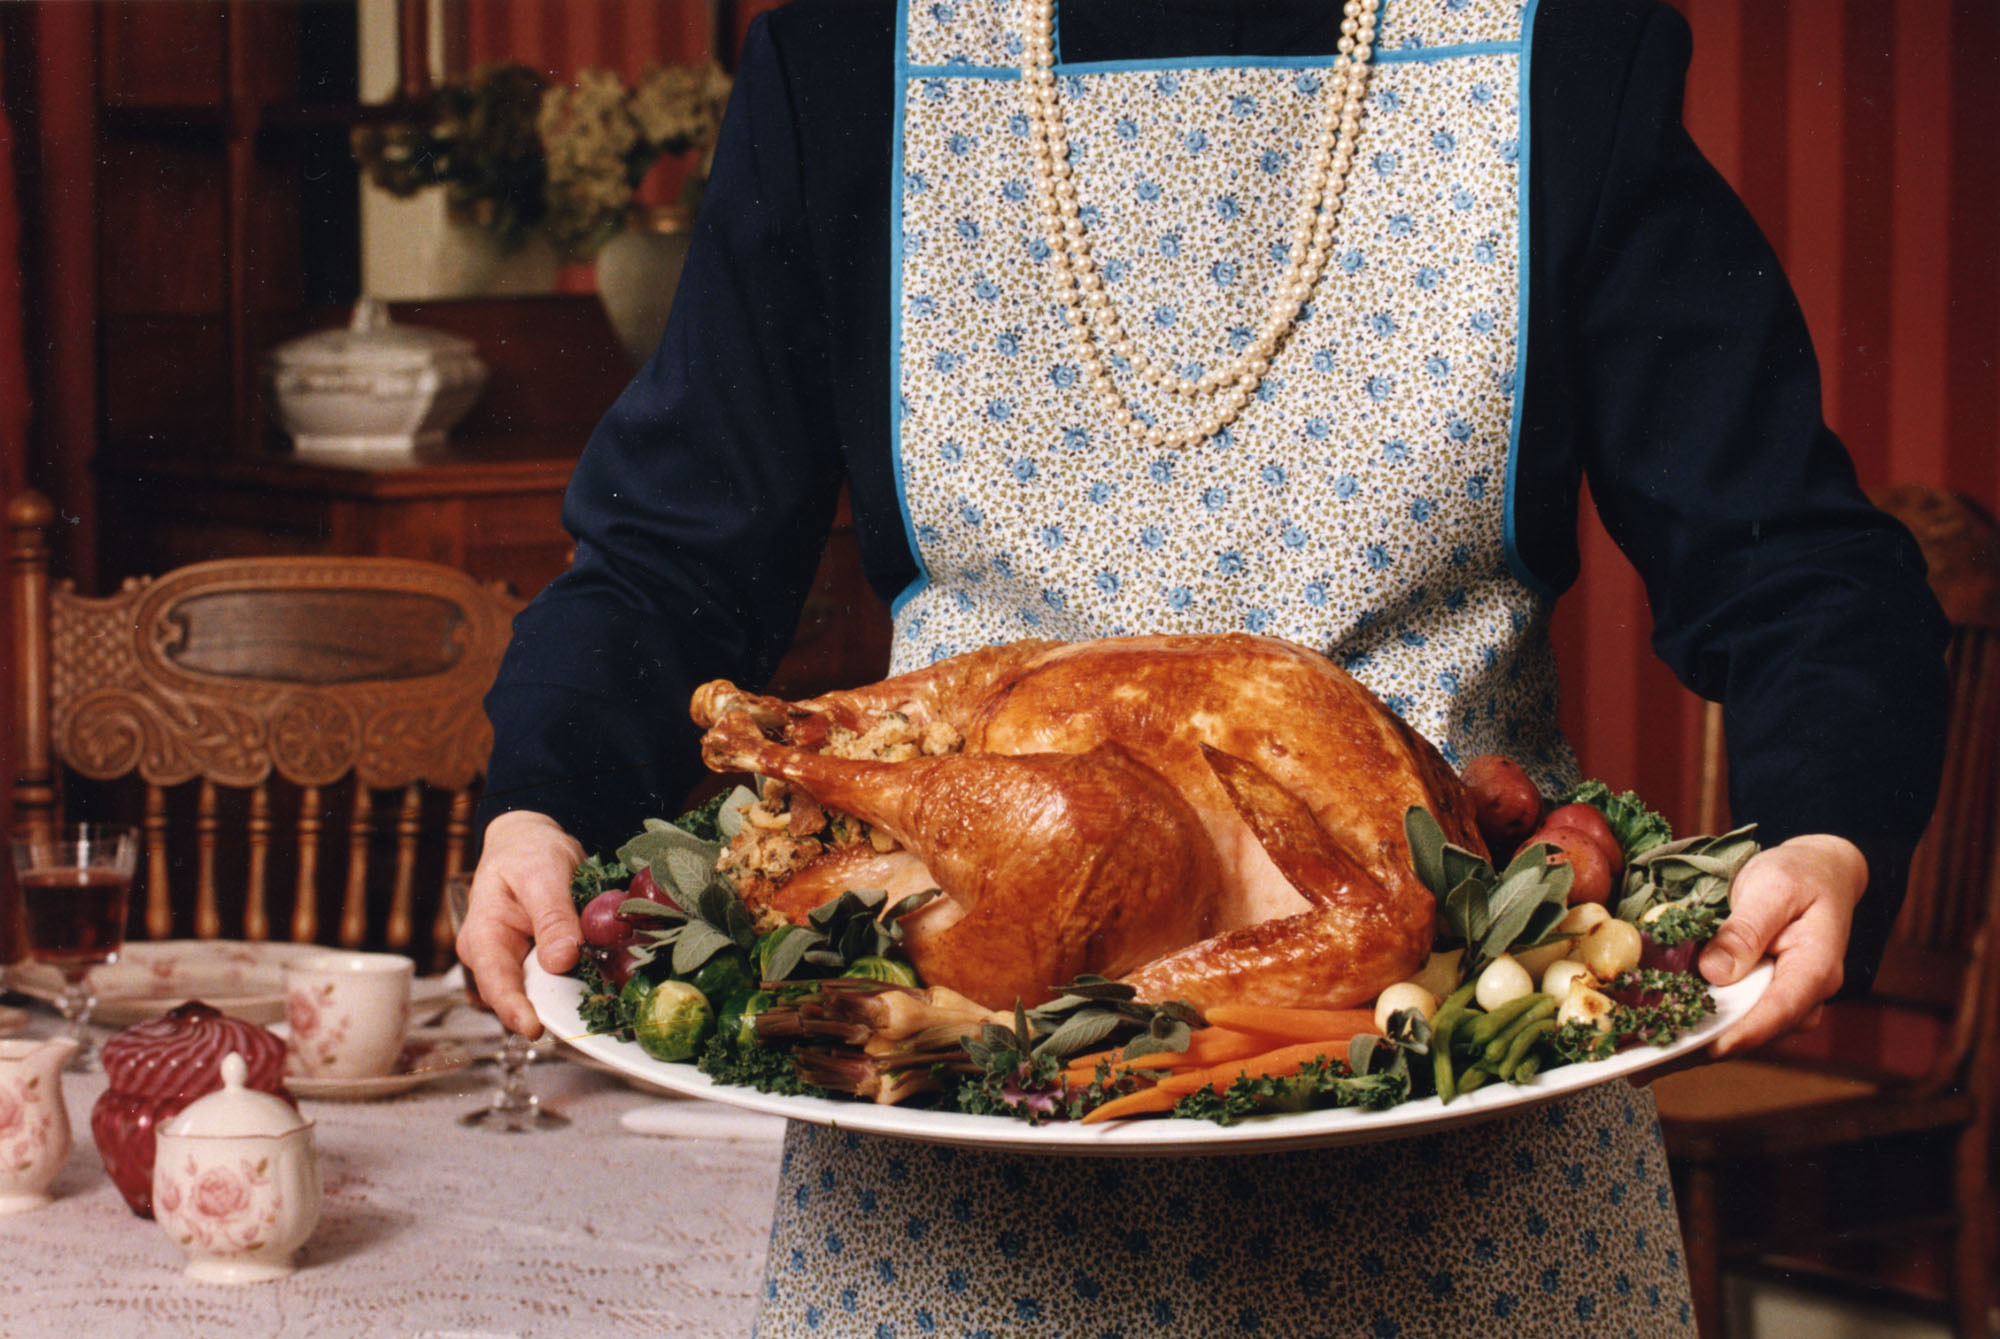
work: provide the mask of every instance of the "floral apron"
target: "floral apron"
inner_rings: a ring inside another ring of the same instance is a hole
[[[1361,137],[1330,269],[1245,411],[1219,435],[1184,452],[1144,447],[1087,391],[1051,283],[1019,81],[1018,0],[904,0],[899,20],[892,316],[897,481],[919,577],[896,601],[893,671],[1016,638],[1249,630],[1313,646],[1335,658],[1457,763],[1484,751],[1509,753],[1554,789],[1575,778],[1575,761],[1557,730],[1548,600],[1517,561],[1511,500],[1525,322],[1526,88],[1533,6],[1510,0],[1385,0]],[[1675,1333],[1692,1326],[1665,1163],[1649,1096],[1617,1083],[1510,1120],[1367,1148],[1182,1160],[1101,1161],[950,1150],[794,1126],[789,1139],[758,1332],[762,1335],[1465,1334],[1505,1324],[1529,1332]],[[1056,64],[1082,215],[1111,298],[1141,346],[1190,377],[1227,362],[1252,336],[1278,275],[1329,60],[1311,56],[1062,63]],[[1177,411],[1138,387],[1136,409]]]

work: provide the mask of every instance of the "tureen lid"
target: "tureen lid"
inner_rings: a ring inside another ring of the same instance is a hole
[[[190,1104],[161,1127],[160,1134],[171,1136],[276,1136],[290,1133],[311,1124],[288,1104],[276,1096],[246,1086],[248,1068],[241,1054],[231,1051],[221,1062],[223,1087]]]
[[[475,353],[474,341],[425,327],[392,322],[386,303],[365,295],[356,302],[347,328],[322,330],[282,343],[271,354],[279,366],[322,367],[426,367],[447,358],[460,359]]]

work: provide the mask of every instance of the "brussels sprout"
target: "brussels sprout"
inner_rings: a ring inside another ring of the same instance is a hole
[[[858,958],[841,974],[845,977],[855,979],[865,979],[914,988],[919,987],[921,983],[914,969],[906,963],[880,956],[871,955]]]
[[[731,1036],[739,1048],[757,1044],[755,1017],[768,1009],[776,1002],[776,996],[770,991],[759,990],[725,1007],[719,1020],[719,1030],[725,1035]]]
[[[670,980],[653,987],[642,1008],[634,1013],[635,1039],[648,1056],[665,1061],[684,1061],[694,1056],[715,1026],[715,1015],[707,997],[693,985],[683,981]]]
[[[758,982],[752,975],[746,954],[736,949],[727,949],[716,954],[700,967],[690,979],[697,989],[712,1001],[723,1001],[733,996],[748,995],[757,988]]]

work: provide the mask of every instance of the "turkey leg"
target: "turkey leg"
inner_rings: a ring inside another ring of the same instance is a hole
[[[1160,776],[1113,743],[1076,754],[949,754],[888,763],[841,759],[771,742],[745,710],[727,713],[704,738],[704,760],[715,770],[753,770],[803,788],[821,804],[883,829],[921,859],[945,897],[904,920],[909,957],[927,978],[944,980],[989,1008],[1041,1003],[1082,972],[1115,976],[1211,934],[1222,871],[1199,816]]]

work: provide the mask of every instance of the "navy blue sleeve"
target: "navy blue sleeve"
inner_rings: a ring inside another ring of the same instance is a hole
[[[574,563],[518,617],[508,655],[486,705],[497,736],[481,820],[522,807],[551,814],[593,851],[614,847],[651,815],[672,816],[701,770],[687,704],[693,687],[714,676],[762,683],[786,650],[828,530],[842,473],[840,448],[823,407],[830,401],[828,336],[800,189],[801,153],[785,73],[762,16],[748,33],[706,196],[662,345],[592,435],[568,488],[563,522],[577,542]]]
[[[1694,692],[1725,704],[1732,810],[1738,821],[1757,821],[1767,844],[1809,831],[1847,836],[1867,854],[1872,876],[1847,963],[1851,988],[1870,980],[1899,902],[1909,857],[1933,807],[1942,754],[1945,624],[1926,583],[1923,560],[1906,530],[1867,503],[1844,448],[1823,423],[1818,370],[1803,317],[1775,256],[1739,199],[1693,144],[1680,119],[1690,40],[1686,24],[1664,5],[1607,5],[1629,29],[1629,65],[1597,73],[1565,61],[1562,17],[1536,50],[1536,85],[1563,87],[1616,78],[1622,102],[1570,97],[1566,105],[1619,106],[1613,120],[1552,124],[1535,149],[1602,165],[1593,199],[1579,189],[1593,173],[1549,174],[1535,184],[1543,236],[1536,278],[1561,296],[1538,311],[1525,422],[1543,440],[1537,506],[1573,506],[1579,466],[1606,527],[1645,580],[1657,653]],[[1561,537],[1541,553],[1540,573],[1558,587],[1574,576],[1574,530],[1542,523]]]

